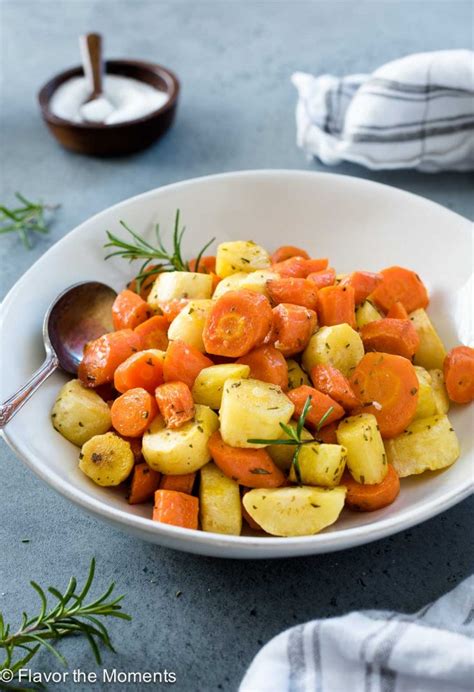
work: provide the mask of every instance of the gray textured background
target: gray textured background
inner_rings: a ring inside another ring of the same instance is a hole
[[[237,169],[275,167],[316,169],[295,147],[294,116],[295,93],[288,79],[294,70],[341,73],[372,70],[384,62],[414,51],[472,46],[472,3],[453,0],[434,2],[157,2],[131,1],[62,2],[17,0],[1,3],[1,74],[2,78],[1,149],[2,200],[8,201],[15,190],[63,204],[49,237],[26,253],[13,237],[0,239],[1,296],[41,253],[81,221],[113,203],[156,186],[194,176]],[[135,619],[131,625],[113,624],[111,630],[119,653],[105,656],[105,665],[123,670],[175,670],[178,690],[234,690],[259,646],[284,628],[314,617],[335,615],[354,608],[393,608],[411,612],[448,590],[472,571],[472,499],[428,522],[384,541],[341,553],[286,561],[244,563],[188,556],[142,543],[91,519],[40,483],[2,443],[0,450],[0,610],[14,619],[22,608],[36,608],[36,599],[27,585],[31,578],[63,587],[71,574],[83,575],[92,555],[97,557],[101,584],[115,578]],[[176,123],[164,140],[148,152],[126,159],[101,162],[60,151],[42,125],[35,100],[36,89],[53,73],[78,62],[77,34],[95,29],[105,33],[108,56],[147,58],[170,66],[181,77],[183,90]],[[472,179],[463,174],[424,175],[413,172],[370,173],[350,164],[335,170],[380,181],[429,197],[469,217],[473,218]],[[85,643],[69,640],[60,646],[74,668],[95,669]],[[49,670],[57,666],[45,652],[34,660],[36,669]],[[63,683],[60,690],[84,689]]]

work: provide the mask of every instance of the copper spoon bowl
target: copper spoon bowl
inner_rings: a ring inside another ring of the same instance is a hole
[[[59,367],[66,372],[76,375],[78,367],[82,359],[84,346],[87,342],[113,330],[112,317],[112,305],[117,294],[111,287],[98,282],[81,282],[70,287],[59,295],[46,312],[43,323],[43,338],[46,355],[45,361],[26,384],[0,406],[0,428],[4,427],[40,386]]]

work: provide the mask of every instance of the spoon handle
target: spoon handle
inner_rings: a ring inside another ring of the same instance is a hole
[[[102,86],[102,35],[94,33],[91,33],[80,36],[80,43],[84,73],[89,85],[89,91],[91,96],[96,97],[102,94],[103,89]]]
[[[37,371],[32,376],[26,384],[8,399],[0,405],[0,429],[4,427],[9,421],[20,409],[39,387],[58,367],[58,362],[57,357],[51,353],[47,355],[46,359]]]

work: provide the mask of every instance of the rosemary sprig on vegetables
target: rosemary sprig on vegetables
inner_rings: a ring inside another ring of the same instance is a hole
[[[289,439],[248,439],[247,442],[252,444],[275,445],[291,445],[296,447],[292,459],[292,463],[298,483],[302,483],[301,472],[298,459],[302,445],[311,444],[318,441],[315,439],[303,440],[301,437],[305,422],[312,405],[310,396],[308,396],[298,420],[295,428],[280,422],[280,426]],[[323,415],[316,426],[316,432],[319,432],[325,422],[335,408],[331,406]]]
[[[40,202],[33,202],[29,200],[23,195],[17,192],[15,196],[21,206],[9,208],[4,205],[0,205],[0,234],[13,232],[18,234],[24,246],[29,249],[31,248],[31,234],[36,233],[45,234],[49,231],[46,213],[54,210],[60,205],[51,205]]]
[[[86,603],[86,598],[91,588],[95,573],[95,560],[92,559],[86,581],[81,590],[77,589],[77,581],[73,576],[63,594],[56,588],[50,586],[47,590],[58,602],[49,608],[46,593],[35,581],[29,583],[38,594],[42,605],[38,615],[30,617],[24,612],[20,628],[15,632],[11,632],[11,627],[5,623],[3,616],[0,612],[0,651],[4,649],[5,657],[0,663],[0,671],[9,669],[14,675],[30,661],[40,648],[44,648],[51,652],[62,664],[67,665],[66,659],[56,648],[56,642],[64,637],[75,634],[83,636],[87,639],[97,663],[101,663],[99,644],[114,652],[108,631],[99,618],[112,617],[131,620],[130,616],[122,611],[121,603],[123,596],[111,597],[115,587],[114,581],[101,596]]]
[[[186,226],[180,227],[180,213],[179,208],[176,212],[173,234],[173,246],[172,251],[168,251],[162,242],[159,225],[155,225],[156,246],[154,246],[133,230],[121,219],[120,223],[130,235],[132,240],[128,242],[120,238],[109,231],[106,231],[109,242],[104,245],[105,248],[116,248],[114,252],[109,253],[105,259],[115,256],[120,256],[131,261],[138,259],[145,259],[136,278],[138,292],[143,280],[152,275],[167,271],[190,271],[189,263],[183,260],[182,253],[182,241]],[[205,251],[216,239],[212,238],[199,252],[195,262],[194,271],[198,273],[200,261]],[[161,265],[147,269],[148,265],[155,260],[159,260]]]

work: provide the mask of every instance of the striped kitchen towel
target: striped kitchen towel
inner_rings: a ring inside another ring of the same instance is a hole
[[[471,692],[474,688],[474,577],[470,577],[445,596],[412,616],[383,611],[362,611],[324,620],[317,620],[291,628],[271,640],[257,655],[241,683],[240,692]]]
[[[296,110],[297,144],[311,156],[318,157],[324,164],[333,165],[345,160],[357,163],[372,169],[414,168],[429,172],[445,170],[474,170],[474,52],[469,50],[446,50],[411,55],[384,65],[371,74],[355,74],[340,78],[326,74],[318,77],[298,72],[291,77],[299,96]]]

